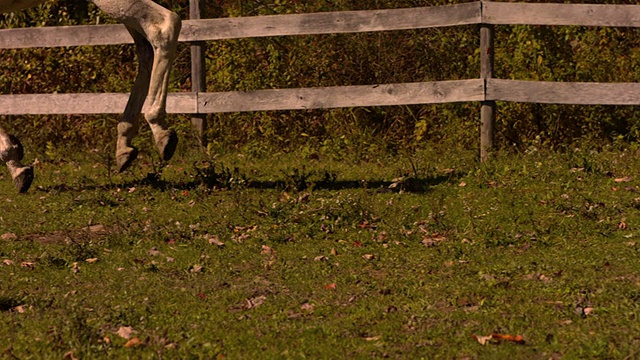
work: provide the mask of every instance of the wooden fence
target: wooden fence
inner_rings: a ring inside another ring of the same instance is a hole
[[[640,105],[640,83],[613,83],[543,82],[493,79],[494,50],[494,25],[561,25],[627,27],[640,27],[640,5],[543,4],[505,3],[483,1],[454,5],[400,9],[317,13],[211,19],[199,19],[199,0],[191,0],[191,20],[184,21],[179,41],[192,43],[192,57],[193,91],[189,93],[172,93],[168,95],[167,108],[168,113],[196,114],[194,123],[202,129],[204,125],[203,114],[228,112],[338,108],[343,107],[430,104],[457,102],[480,102],[482,122],[481,135],[481,158],[485,159],[493,144],[493,128],[496,101],[566,104],[615,105]],[[481,69],[480,78],[467,80],[288,89],[275,89],[240,92],[205,92],[203,49],[204,42],[225,39],[320,34],[351,33],[415,29],[464,25],[480,24]],[[84,26],[25,28],[0,30],[0,49],[123,44],[134,43],[123,25],[90,25]],[[0,115],[39,114],[79,114],[120,113],[125,106],[129,94],[108,93],[104,94],[48,94],[0,95]]]

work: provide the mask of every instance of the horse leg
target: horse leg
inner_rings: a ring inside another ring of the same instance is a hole
[[[140,112],[145,98],[147,107],[145,113],[145,117],[151,128],[156,145],[163,159],[168,160],[173,156],[178,142],[177,135],[173,130],[169,130],[166,124],[166,99],[171,65],[175,56],[177,40],[181,26],[180,19],[178,15],[149,0],[92,0],[95,4],[108,14],[123,23],[132,35],[137,46],[140,65],[139,73],[126,109],[122,119],[118,126],[118,139],[117,160],[120,172],[125,170],[135,158],[137,151],[131,145],[130,140],[137,131],[137,116]]]
[[[137,76],[133,88],[122,117],[118,125],[118,129],[116,148],[116,161],[118,173],[126,170],[136,158],[138,154],[138,150],[132,145],[132,139],[137,134],[139,127],[139,116],[141,112],[148,92],[149,86],[151,68],[153,61],[153,50],[149,42],[132,28],[127,27],[134,40],[139,64]]]
[[[6,164],[14,182],[14,184],[20,193],[26,192],[30,187],[34,177],[33,167],[23,165],[21,162],[24,156],[24,150],[22,145],[18,139],[15,136],[7,134],[4,129],[0,126],[0,160]]]

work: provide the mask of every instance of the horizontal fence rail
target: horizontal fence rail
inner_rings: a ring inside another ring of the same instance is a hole
[[[184,20],[179,42],[206,41],[243,38],[385,31],[478,24],[507,25],[554,25],[640,27],[640,5],[546,4],[505,3],[484,1],[455,5],[401,9],[354,11],[212,19]],[[131,44],[133,40],[123,25],[92,25],[4,29],[0,30],[0,49]]]
[[[465,4],[397,9],[335,12],[212,19],[184,20],[179,41],[196,44],[212,40],[302,35],[370,32],[481,24],[482,72],[479,79],[448,81],[312,88],[256,90],[257,91],[208,93],[204,92],[172,93],[168,95],[167,108],[168,113],[200,114],[251,111],[317,109],[348,107],[447,103],[452,102],[482,102],[481,152],[483,157],[492,144],[493,119],[495,115],[495,101],[590,105],[640,105],[640,83],[603,83],[545,82],[493,79],[493,39],[494,25],[559,25],[625,27],[640,27],[640,5],[540,4],[479,1]],[[84,26],[25,28],[0,30],[0,49],[131,44],[133,40],[123,25],[90,25]],[[41,114],[87,114],[120,113],[127,102],[128,94],[31,94],[27,95],[0,95],[0,115]]]

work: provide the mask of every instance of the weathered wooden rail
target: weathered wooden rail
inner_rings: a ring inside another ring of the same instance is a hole
[[[191,0],[191,20],[184,21],[179,41],[192,43],[193,92],[187,93],[171,93],[168,98],[168,113],[198,114],[251,111],[313,109],[366,106],[380,106],[461,102],[480,102],[482,122],[481,137],[481,156],[484,160],[493,143],[493,127],[496,101],[572,104],[613,105],[640,105],[640,83],[582,83],[542,82],[493,79],[493,49],[494,25],[560,25],[626,27],[640,27],[640,5],[543,4],[505,3],[482,1],[455,5],[401,9],[318,13],[212,19],[199,19],[198,0]],[[479,78],[468,80],[289,89],[275,89],[240,92],[206,93],[204,84],[202,52],[203,42],[226,39],[402,30],[465,25],[480,24],[481,73]],[[0,49],[125,44],[134,42],[122,25],[77,26],[9,29],[0,30]],[[119,113],[125,106],[129,94],[28,94],[28,95],[0,95],[0,115],[39,114],[78,114]],[[203,116],[195,115],[194,123],[203,129],[204,121]]]

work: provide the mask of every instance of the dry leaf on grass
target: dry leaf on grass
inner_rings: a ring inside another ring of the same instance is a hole
[[[328,290],[336,290],[337,287],[335,283],[330,283],[332,284],[325,285],[325,289]]]
[[[311,313],[313,312],[315,308],[314,305],[313,305],[309,303],[304,303],[306,304],[301,305],[301,310],[306,311]]]
[[[225,245],[224,243],[220,241],[218,237],[214,235],[208,239],[209,244],[215,245],[219,247],[224,247]]]
[[[251,309],[259,306],[263,304],[266,300],[266,296],[262,295],[249,299],[248,298],[242,308],[245,310]]]
[[[17,240],[17,235],[13,233],[6,233],[1,235],[0,234],[0,239],[5,240]]]
[[[124,346],[128,348],[135,347],[139,346],[143,344],[141,340],[139,338],[135,337],[126,342]]]
[[[633,180],[631,177],[625,176],[626,177],[617,178],[613,180],[617,183],[621,183],[630,182]]]
[[[272,248],[266,245],[262,245],[261,248],[261,254],[273,254],[276,252]]]
[[[74,351],[72,350],[67,352],[63,355],[63,359],[78,360],[79,360],[76,356],[75,358]]]
[[[128,326],[127,327],[121,326],[116,333],[119,336],[127,340],[131,338],[132,335],[136,332],[132,327]]]
[[[204,267],[200,265],[193,265],[193,266],[190,270],[191,273],[198,273],[203,271]]]
[[[499,344],[504,341],[507,342],[511,342],[522,345],[526,343],[521,335],[512,335],[506,334],[494,333],[487,336],[480,336],[473,334],[472,338],[479,342],[481,345],[485,345],[488,343]]]

